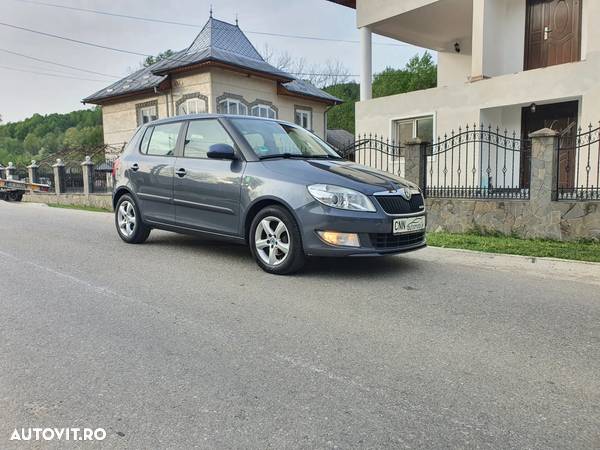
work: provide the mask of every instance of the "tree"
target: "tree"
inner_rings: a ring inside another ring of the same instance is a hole
[[[143,67],[148,67],[160,61],[171,57],[174,55],[174,51],[170,49],[168,49],[164,51],[155,56],[148,56],[142,63]]]
[[[276,52],[266,44],[263,49],[262,56],[265,61],[278,69],[288,73],[298,78],[309,82],[317,87],[321,87],[344,83],[350,81],[350,72],[346,66],[339,60],[328,60],[323,64],[314,64],[308,65],[305,58],[293,58],[287,51],[283,52]]]
[[[394,69],[389,67],[374,76],[373,83],[373,96],[378,97],[387,96],[435,87],[437,83],[437,68],[430,53],[426,51],[422,56],[416,55],[412,57],[403,69]]]
[[[387,96],[435,87],[437,83],[437,67],[430,53],[426,52],[422,56],[416,55],[410,59],[403,69],[387,68],[374,76],[373,85],[373,97]],[[353,82],[334,85],[324,88],[325,91],[343,100],[344,104],[333,107],[328,114],[328,127],[332,129],[339,128],[355,133],[355,104],[359,99],[359,84]]]

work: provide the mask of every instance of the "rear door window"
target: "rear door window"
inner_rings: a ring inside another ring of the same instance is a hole
[[[210,147],[215,144],[227,144],[234,147],[234,142],[218,120],[214,119],[206,119],[202,120],[195,120],[190,122],[188,127],[184,149],[183,156],[190,158],[207,158],[207,154]]]
[[[181,126],[181,122],[173,123],[155,126],[149,140],[146,153],[149,155],[160,156],[174,156],[178,137]],[[141,145],[143,145],[146,138],[145,135]]]

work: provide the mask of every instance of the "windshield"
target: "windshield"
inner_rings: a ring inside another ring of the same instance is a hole
[[[293,157],[318,158],[339,158],[338,154],[330,147],[311,133],[302,128],[273,121],[250,119],[229,119],[246,140],[256,155],[260,158]]]

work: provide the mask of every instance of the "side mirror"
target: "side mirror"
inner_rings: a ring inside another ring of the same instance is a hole
[[[209,147],[209,149],[207,153],[207,157],[213,159],[217,159],[236,160],[237,158],[234,148],[228,144],[214,144]]]

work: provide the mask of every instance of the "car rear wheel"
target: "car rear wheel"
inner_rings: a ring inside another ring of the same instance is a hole
[[[143,223],[139,209],[134,199],[128,195],[123,195],[118,201],[115,210],[115,224],[119,235],[123,241],[134,244],[143,243],[149,236],[151,228]]]
[[[258,265],[264,270],[269,273],[283,275],[298,271],[305,264],[305,256],[303,251],[300,233],[297,223],[288,211],[278,206],[269,206],[260,211],[253,220],[250,231],[249,240],[252,253]]]

